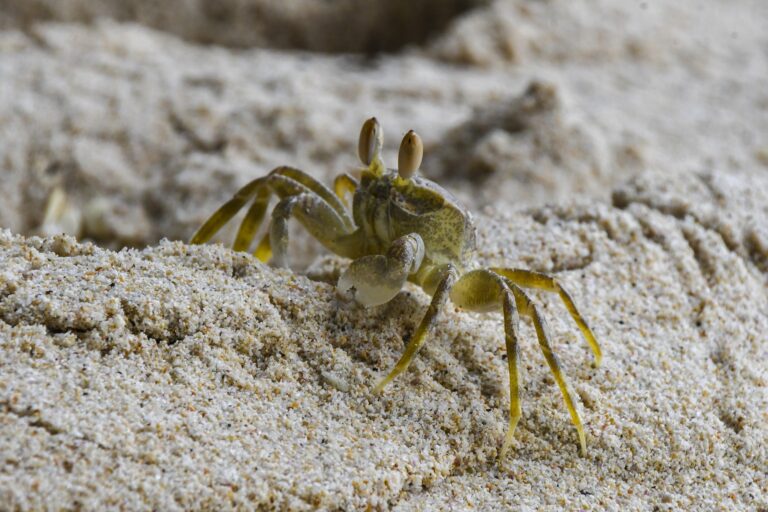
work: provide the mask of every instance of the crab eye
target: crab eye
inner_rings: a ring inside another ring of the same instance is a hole
[[[375,158],[379,156],[383,143],[383,136],[381,128],[376,118],[373,117],[365,121],[361,129],[359,140],[358,151],[360,160],[366,165],[370,165]]]
[[[400,146],[398,158],[398,173],[402,178],[407,179],[411,178],[417,171],[422,161],[423,155],[423,145],[419,136],[411,129],[404,137]]]

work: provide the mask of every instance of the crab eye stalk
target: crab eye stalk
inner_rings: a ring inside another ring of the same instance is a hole
[[[370,166],[373,161],[379,157],[383,144],[383,134],[380,125],[375,117],[373,117],[365,121],[361,129],[359,140],[358,150],[359,158],[363,164]]]
[[[404,137],[400,146],[398,158],[398,173],[401,178],[406,179],[410,179],[416,172],[419,168],[421,164],[423,156],[423,145],[419,136],[411,129]]]

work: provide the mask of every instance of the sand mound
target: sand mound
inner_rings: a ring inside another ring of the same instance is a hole
[[[550,296],[539,295],[573,389],[579,396],[588,436],[589,456],[578,456],[576,436],[529,327],[523,328],[523,416],[513,449],[501,469],[496,462],[508,415],[505,365],[500,315],[474,315],[448,308],[412,369],[381,396],[371,395],[371,383],[394,363],[425,308],[428,296],[410,287],[389,304],[368,310],[339,300],[332,286],[262,265],[251,257],[216,246],[192,247],[168,241],[153,249],[111,252],[64,237],[24,239],[3,231],[0,247],[0,341],[3,353],[0,390],[3,467],[0,478],[1,502],[20,507],[126,505],[131,508],[186,508],[266,505],[291,508],[446,507],[457,500],[483,508],[504,505],[639,508],[648,504],[681,508],[766,506],[768,388],[764,334],[768,328],[766,281],[755,247],[765,259],[765,242],[731,246],[719,231],[692,214],[675,215],[658,206],[676,185],[671,182],[654,192],[627,185],[617,204],[539,209],[492,219],[479,216],[481,261],[556,271],[592,323],[606,354],[602,368],[590,369],[588,351],[562,306]],[[740,198],[739,182],[723,182],[721,196],[702,200],[763,221],[766,214]],[[768,193],[768,185],[751,186],[753,201]]]

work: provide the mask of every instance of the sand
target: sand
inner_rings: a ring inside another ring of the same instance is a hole
[[[64,237],[23,239],[4,232],[0,249],[1,275],[3,447],[4,469],[0,485],[3,501],[20,507],[125,505],[129,508],[212,508],[255,505],[294,509],[387,507],[418,508],[522,506],[615,509],[672,508],[727,509],[765,506],[768,434],[765,330],[768,326],[765,272],[766,240],[752,231],[736,234],[731,248],[720,231],[692,213],[719,200],[711,195],[675,215],[645,201],[643,184],[621,189],[617,205],[576,205],[479,218],[482,264],[505,263],[558,273],[592,323],[607,356],[599,369],[590,368],[588,350],[561,305],[550,297],[539,295],[573,388],[579,397],[588,435],[589,456],[579,457],[575,434],[529,327],[523,330],[524,414],[512,452],[500,468],[496,460],[506,426],[505,366],[500,315],[475,315],[448,308],[412,369],[381,396],[371,395],[370,386],[395,360],[429,300],[422,291],[410,287],[389,304],[367,310],[339,299],[332,286],[263,264],[219,246],[192,247],[167,241],[154,248],[111,252]],[[767,182],[741,191],[715,175],[706,177],[720,193],[719,204],[737,213],[745,203],[766,204]]]
[[[118,13],[75,0],[46,8],[43,1],[30,2],[24,12],[0,5],[0,242],[0,509],[151,509],[644,510],[768,510],[768,139],[768,95],[759,85],[768,75],[764,2],[695,2],[480,2],[423,39],[381,40],[376,58],[336,53],[371,50],[359,26],[345,39],[306,26],[306,14],[274,11],[298,38],[221,27],[193,1],[179,8],[179,23],[147,15],[142,2]],[[390,303],[367,310],[338,296],[332,284],[348,262],[325,254],[297,228],[291,252],[298,271],[277,270],[219,245],[184,245],[198,224],[242,184],[277,164],[296,164],[324,181],[356,165],[354,151],[360,122],[373,113],[383,122],[386,160],[393,162],[400,134],[415,127],[428,145],[423,172],[445,184],[476,212],[480,246],[475,264],[519,266],[556,274],[571,292],[603,345],[604,364],[592,369],[589,350],[563,306],[552,295],[533,293],[548,321],[587,431],[588,456],[579,456],[577,436],[527,321],[522,328],[523,415],[510,454],[500,463],[498,456],[507,426],[508,391],[501,316],[446,309],[411,369],[378,397],[370,388],[395,362],[428,304],[429,296],[410,284]],[[54,197],[58,214],[45,218]],[[123,21],[96,20],[103,13]]]

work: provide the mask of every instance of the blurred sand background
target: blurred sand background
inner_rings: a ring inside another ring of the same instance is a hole
[[[270,2],[261,0],[189,1],[0,0],[0,229],[0,392],[0,504],[22,509],[120,506],[132,509],[219,508],[460,510],[474,509],[768,510],[768,293],[768,3],[758,0],[668,1],[467,0],[371,3],[360,0]],[[604,345],[605,365],[591,369],[585,345],[559,302],[539,294],[587,428],[589,456],[580,458],[566,412],[529,328],[524,329],[523,414],[513,450],[501,468],[496,459],[506,427],[508,395],[500,315],[473,315],[449,308],[413,368],[380,397],[370,395],[370,384],[393,364],[429,301],[422,291],[409,287],[390,304],[369,310],[339,301],[330,284],[344,261],[327,256],[299,229],[294,230],[292,259],[312,277],[275,270],[218,246],[187,247],[180,242],[240,186],[279,164],[296,165],[324,181],[357,165],[355,151],[360,123],[375,114],[384,127],[386,160],[393,166],[401,134],[413,127],[427,144],[422,172],[446,186],[477,213],[481,264],[517,265],[555,273],[567,284]]]

